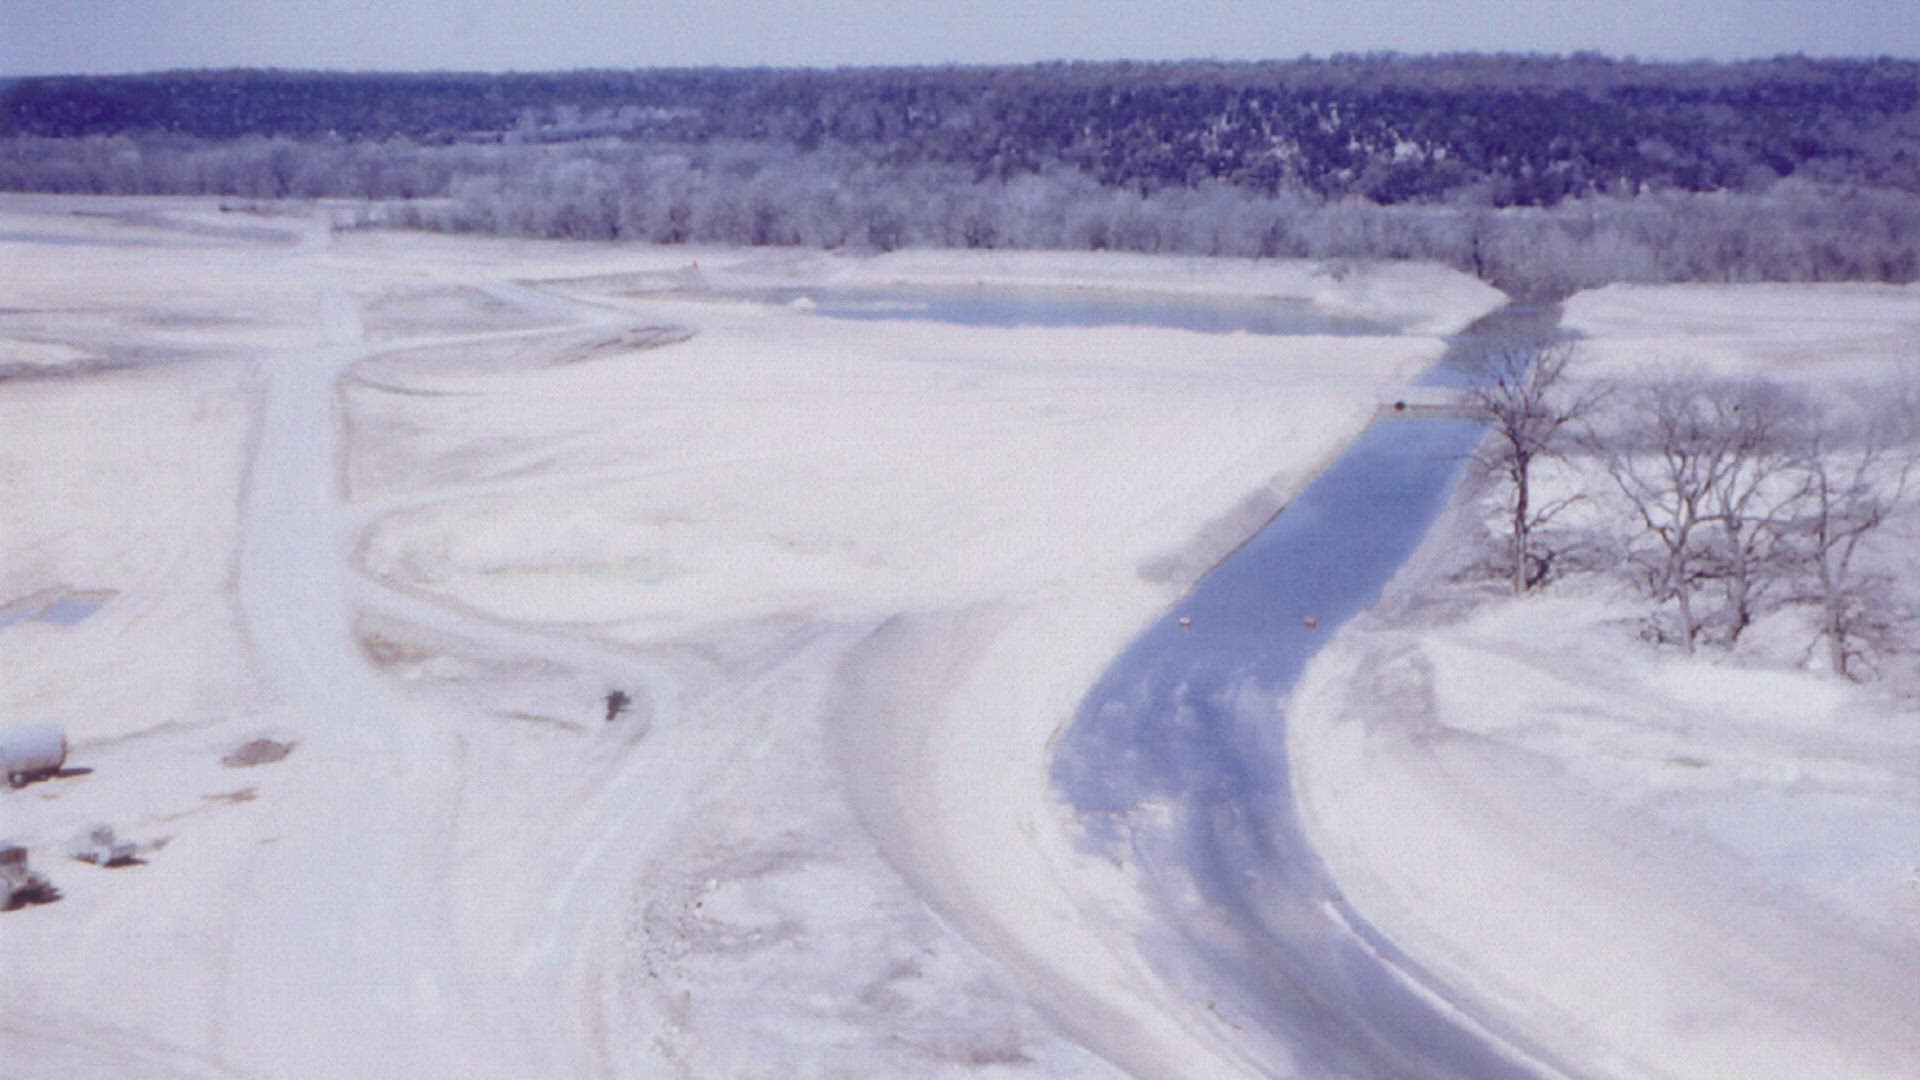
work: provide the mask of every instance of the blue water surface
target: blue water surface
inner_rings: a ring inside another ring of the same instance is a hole
[[[1143,878],[1155,916],[1143,947],[1160,969],[1235,1025],[1263,1039],[1279,1072],[1283,1061],[1305,1066],[1308,1075],[1479,1080],[1536,1075],[1509,1049],[1522,1043],[1508,1032],[1498,1042],[1407,984],[1435,985],[1342,898],[1296,818],[1287,753],[1284,703],[1306,665],[1344,621],[1371,607],[1441,512],[1484,430],[1472,419],[1410,416],[1379,420],[1253,539],[1207,574],[1179,606],[1130,645],[1089,693],[1057,745],[1051,777],[1083,826],[1083,841],[1101,854],[1132,865]],[[1558,313],[1514,304],[1460,335],[1428,379],[1434,385],[1466,386],[1483,351],[1546,339]]]
[[[979,327],[1060,327],[1149,326],[1212,333],[1241,332],[1268,335],[1392,335],[1400,329],[1387,323],[1329,315],[1300,300],[1187,297],[1092,290],[991,288],[987,287],[933,288],[892,287],[881,289],[773,289],[750,294],[753,299],[773,303],[808,302],[819,315],[840,319],[932,321]]]

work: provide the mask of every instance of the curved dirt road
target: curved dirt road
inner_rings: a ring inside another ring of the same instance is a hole
[[[452,608],[378,587],[353,571],[354,526],[369,515],[343,505],[340,379],[361,359],[424,342],[365,343],[359,323],[360,298],[337,276],[322,293],[323,343],[264,363],[264,406],[246,488],[238,578],[241,610],[260,666],[280,701],[277,717],[299,740],[299,789],[277,805],[276,842],[254,856],[225,968],[223,1055],[284,1075],[389,1076],[593,1075],[611,1072],[578,1021],[580,992],[601,992],[593,973],[595,936],[625,909],[624,877],[670,818],[637,811],[667,807],[702,775],[696,766],[666,774],[615,734],[602,736],[601,767],[581,771],[566,825],[505,859],[535,883],[516,891],[546,897],[543,916],[510,929],[517,940],[503,957],[498,927],[463,925],[451,851],[462,843],[460,815],[488,794],[464,790],[462,717],[430,695],[404,693],[373,669],[359,643],[355,617],[371,611],[515,655],[581,669],[638,692],[650,730],[688,765],[713,752],[709,741],[675,733],[671,684],[651,665],[591,642],[492,624]],[[567,306],[570,323],[553,331],[508,331],[513,336],[574,332],[618,317]],[[325,266],[329,232],[311,230],[304,255]],[[432,345],[501,337],[479,334],[431,339]],[[474,957],[471,941],[485,941],[489,956]],[[649,771],[644,783],[622,772]]]

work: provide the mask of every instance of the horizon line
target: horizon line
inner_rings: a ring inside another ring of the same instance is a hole
[[[1786,52],[1722,58],[1710,57],[1652,58],[1629,52],[1613,54],[1599,49],[1555,50],[1453,50],[1420,53],[1385,49],[1301,53],[1290,57],[1236,58],[1197,56],[1177,59],[1109,58],[1060,58],[1037,60],[968,60],[891,63],[789,64],[650,64],[523,68],[285,66],[276,64],[163,67],[102,71],[42,70],[0,72],[0,80],[134,78],[173,75],[271,74],[366,76],[374,75],[457,76],[535,76],[643,72],[847,72],[1128,67],[1157,68],[1212,66],[1242,68],[1309,63],[1520,59],[1566,63],[1579,62],[1651,67],[1735,67],[1793,60],[1845,62],[1920,62],[1920,54]]]

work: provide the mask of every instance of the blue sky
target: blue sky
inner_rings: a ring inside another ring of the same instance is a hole
[[[1652,58],[1734,58],[1782,53],[1920,55],[1920,0],[1185,0],[524,0],[520,3],[422,0],[0,0],[0,73],[103,72],[221,66],[375,69],[531,70],[676,65],[802,65],[1017,62],[1051,59],[1281,58],[1341,51],[1590,50]]]

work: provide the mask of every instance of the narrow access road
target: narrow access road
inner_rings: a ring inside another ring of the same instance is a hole
[[[344,271],[329,264],[330,229],[316,223],[303,239],[302,255],[316,266],[317,343],[262,359],[263,405],[243,498],[238,603],[259,668],[275,695],[274,722],[298,739],[300,751],[275,773],[270,843],[251,855],[242,895],[230,897],[234,914],[216,1040],[222,1058],[275,1076],[610,1076],[648,1067],[646,1060],[614,1061],[581,1018],[606,991],[596,943],[616,931],[637,866],[673,826],[672,808],[729,750],[672,723],[677,705],[671,680],[641,658],[580,639],[503,625],[363,580],[353,570],[352,551],[367,518],[343,504],[342,378],[363,358],[408,348],[616,328],[630,316],[511,285],[499,291],[566,321],[553,328],[367,344],[360,323],[361,300]],[[505,651],[604,674],[641,693],[663,746],[651,754],[614,746],[549,847],[527,853],[525,877],[498,886],[538,894],[546,919],[526,928],[511,964],[525,979],[474,981],[462,953],[461,912],[445,849],[459,833],[463,788],[459,715],[445,702],[397,689],[372,668],[357,644],[353,620],[360,611],[378,612]]]

